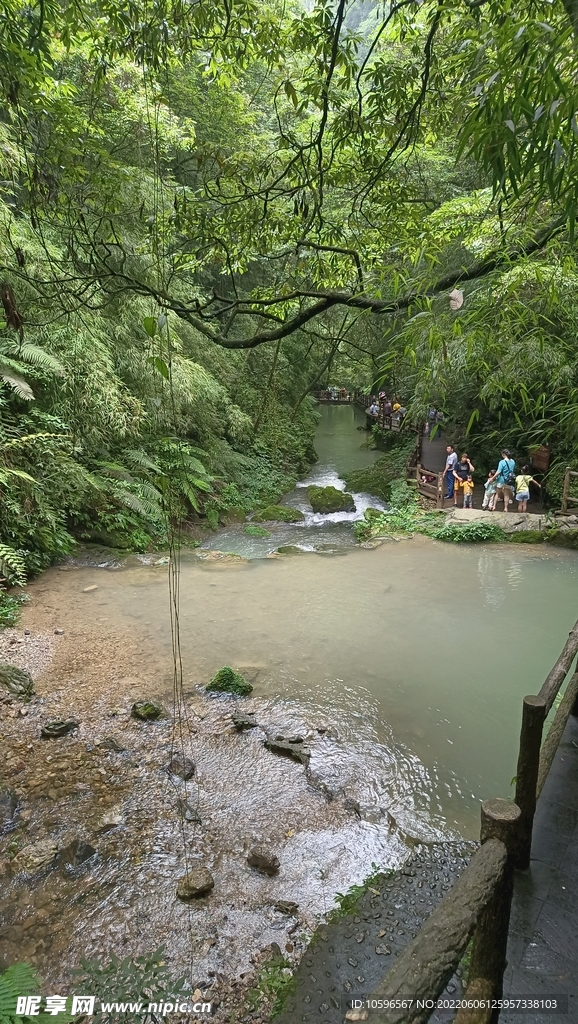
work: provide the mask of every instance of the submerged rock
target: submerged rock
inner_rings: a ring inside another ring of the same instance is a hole
[[[254,713],[243,714],[242,713],[232,714],[231,719],[232,723],[237,730],[241,731],[257,727],[258,724],[254,717]]]
[[[0,789],[0,835],[14,827],[16,823],[18,800],[17,794],[12,789]]]
[[[62,737],[79,728],[79,723],[74,720],[51,720],[41,727],[41,737],[45,739],[57,738]]]
[[[66,847],[61,850],[58,855],[58,866],[69,871],[75,872],[77,871],[96,856],[97,851],[94,847],[80,839],[75,839]]]
[[[123,823],[122,807],[116,806],[103,815],[97,828],[97,833],[105,833],[111,831],[119,826]]]
[[[116,752],[123,752],[126,748],[122,746],[118,740],[113,736],[107,736],[101,741],[97,745],[99,748]]]
[[[265,538],[269,537],[270,535],[269,531],[259,525],[249,524],[244,527],[244,533],[247,535],[252,537]]]
[[[292,901],[280,900],[274,904],[275,909],[284,914],[289,916],[293,916],[297,914],[298,908],[298,904]]]
[[[273,753],[288,757],[308,767],[311,755],[310,750],[301,737],[296,737],[289,739],[279,736],[275,737],[267,736],[264,741],[264,746]]]
[[[284,555],[300,555],[305,554],[305,550],[296,545],[282,545],[276,549],[276,553]]]
[[[195,770],[195,763],[189,758],[179,753],[172,758],[169,764],[168,769],[171,774],[187,781],[193,777]]]
[[[16,871],[25,871],[29,873],[33,873],[41,868],[51,864],[55,860],[58,850],[57,844],[53,840],[47,839],[30,845],[23,848],[13,860],[12,865]]]
[[[315,513],[328,514],[339,512],[348,512],[355,511],[356,507],[352,495],[347,492],[339,490],[332,486],[321,487],[314,485],[307,487],[308,497],[312,508]]]
[[[257,511],[251,519],[256,522],[299,522],[304,520],[304,514],[300,510],[286,506],[280,505],[273,505]]]
[[[226,693],[241,695],[247,695],[252,692],[253,687],[242,675],[228,666],[223,666],[210,681],[205,688],[207,692]]]
[[[270,875],[276,874],[279,871],[280,863],[279,859],[273,851],[263,846],[257,846],[252,848],[247,857],[247,863],[261,872]]]
[[[199,811],[195,808],[187,801],[183,799],[179,799],[177,802],[177,809],[179,813],[184,819],[184,820],[192,823],[201,824],[201,819]]]
[[[22,699],[28,699],[34,695],[34,684],[31,675],[27,672],[7,662],[0,662],[0,687],[4,688],[12,695]]]
[[[138,701],[133,704],[131,711],[131,716],[142,721],[153,721],[158,719],[164,714],[164,710],[162,706],[151,701]]]
[[[215,883],[213,877],[208,869],[204,866],[194,867],[188,874],[181,877],[178,882],[177,889],[177,897],[184,900],[199,898],[210,892],[213,888]]]

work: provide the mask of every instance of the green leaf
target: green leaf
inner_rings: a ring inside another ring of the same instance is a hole
[[[155,337],[157,332],[158,322],[157,318],[148,316],[144,318],[143,323],[144,328],[146,332],[151,338]]]

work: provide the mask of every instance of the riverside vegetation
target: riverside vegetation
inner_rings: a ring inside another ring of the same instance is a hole
[[[576,458],[578,374],[575,246],[576,154],[573,126],[576,21],[560,0],[532,8],[512,0],[506,21],[497,0],[482,5],[410,3],[383,15],[375,0],[338,0],[286,9],[274,0],[188,6],[180,0],[165,0],[144,18],[131,1],[121,17],[109,1],[29,5],[21,18],[17,0],[0,0],[5,47],[0,75],[0,482],[0,570],[9,584],[18,584],[70,550],[79,539],[143,550],[165,543],[171,522],[216,526],[226,515],[251,512],[276,502],[313,460],[314,409],[308,393],[332,377],[353,388],[384,379],[403,395],[410,420],[422,417],[430,404],[443,409],[482,472],[501,443],[521,451],[548,442],[555,453],[546,487],[559,496],[563,466]]]

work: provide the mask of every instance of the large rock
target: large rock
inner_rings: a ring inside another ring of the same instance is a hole
[[[58,850],[57,844],[53,840],[47,839],[24,847],[13,860],[12,865],[16,871],[25,871],[28,873],[32,873],[51,864],[55,860]]]
[[[298,522],[303,521],[304,515],[300,510],[281,505],[269,506],[256,512],[252,517],[252,521],[257,522]]]
[[[355,511],[356,507],[352,495],[347,492],[339,490],[332,486],[321,487],[312,485],[307,488],[308,497],[312,508],[315,513],[328,514],[339,512],[348,512]]]
[[[193,777],[195,770],[195,763],[189,758],[178,752],[171,760],[168,767],[169,772],[173,775],[187,781]]]
[[[41,737],[45,739],[58,738],[66,735],[79,728],[79,723],[74,720],[51,720],[41,727]]]
[[[257,727],[258,725],[257,721],[255,720],[254,713],[244,714],[240,713],[236,713],[231,716],[232,725],[233,724],[236,730],[240,732],[249,729]]]
[[[0,662],[0,687],[4,688],[12,695],[22,699],[30,699],[34,693],[34,684],[31,675],[27,672],[7,662]]]
[[[280,863],[279,859],[273,851],[263,846],[256,846],[248,853],[247,861],[250,866],[255,868],[262,873],[273,875],[279,871]]]
[[[131,711],[132,717],[142,721],[153,721],[157,720],[164,715],[164,710],[162,706],[152,701],[138,701],[133,704]]]
[[[280,755],[288,757],[308,767],[311,755],[310,750],[301,738],[295,738],[287,739],[282,736],[267,736],[264,741],[264,746],[270,751]]]
[[[227,693],[244,696],[250,694],[253,688],[251,684],[239,673],[228,666],[223,666],[210,681],[205,688],[207,692],[223,693]]]
[[[214,888],[214,879],[207,867],[202,866],[193,868],[188,874],[181,877],[178,882],[177,889],[177,895],[181,900],[186,900],[199,898],[209,893]]]

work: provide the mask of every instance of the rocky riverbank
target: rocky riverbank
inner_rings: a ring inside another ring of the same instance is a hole
[[[259,982],[261,967],[273,959],[279,971],[291,972],[300,959],[317,922],[334,907],[334,894],[369,874],[373,860],[392,869],[403,866],[416,842],[400,832],[386,808],[362,806],[345,779],[336,776],[330,754],[341,742],[331,719],[314,721],[265,699],[206,695],[197,681],[187,681],[186,692],[172,691],[172,673],[142,629],[99,618],[95,604],[99,584],[85,585],[82,572],[66,567],[48,572],[33,586],[21,627],[2,632],[0,658],[32,674],[36,693],[27,701],[3,688],[0,744],[4,758],[3,796],[4,834],[0,842],[2,883],[0,955],[4,964],[24,959],[34,965],[50,990],[71,991],[71,972],[84,957],[104,961],[111,955],[137,957],[165,944],[174,976],[183,975],[217,1007],[217,1021],[266,1020],[273,994]],[[131,711],[138,701],[157,701],[164,709],[156,721],[140,721]],[[42,729],[54,721],[71,723],[64,735],[42,738]],[[184,876],[202,876],[207,884],[195,893],[182,882]],[[175,757],[190,760],[192,772],[175,769]],[[259,666],[239,666],[251,680],[258,679]]]

